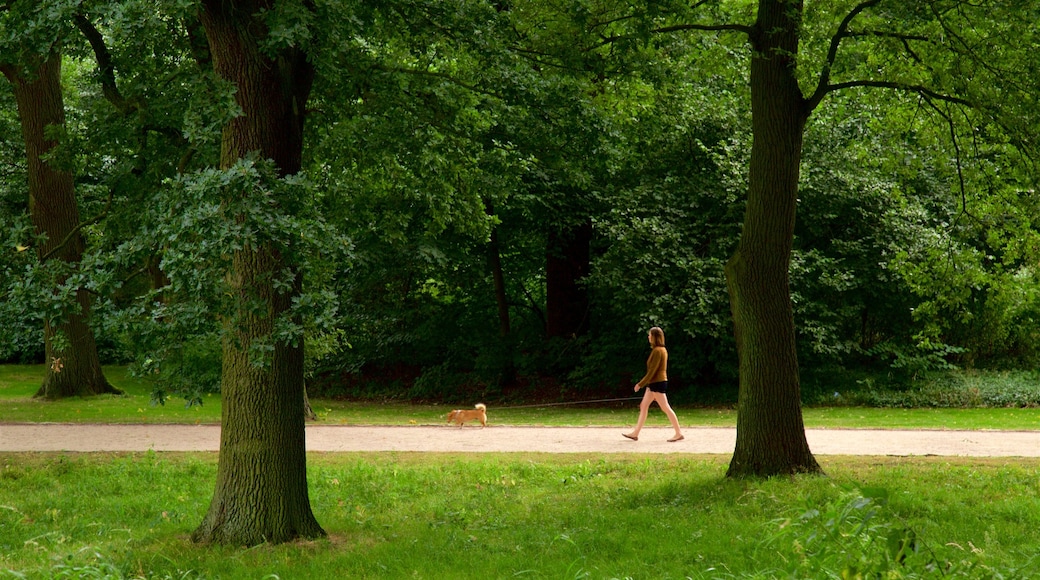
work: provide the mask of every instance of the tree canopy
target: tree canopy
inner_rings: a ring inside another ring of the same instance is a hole
[[[1034,365],[1040,352],[1037,282],[1037,18],[1039,9],[1016,2],[833,0],[809,5],[781,0],[623,3],[606,0],[201,2],[18,1],[0,3],[0,35],[5,71],[35,79],[34,65],[49,55],[60,63],[65,128],[47,130],[60,146],[46,161],[67,170],[75,197],[81,257],[51,263],[29,208],[31,170],[14,91],[0,91],[0,317],[9,338],[0,343],[2,361],[44,362],[46,328],[83,313],[102,361],[124,363],[155,380],[158,401],[176,394],[194,402],[252,370],[270,369],[280,348],[301,350],[291,387],[344,396],[383,396],[442,401],[519,398],[569,400],[616,393],[641,371],[646,327],[660,325],[669,334],[673,402],[733,402],[750,392],[755,363],[785,370],[755,379],[793,410],[823,394],[818,378],[843,369],[892,369],[897,376],[952,366],[1013,367]],[[277,72],[251,102],[238,68],[249,56]],[[263,311],[271,317],[263,331],[242,334],[241,323]],[[230,33],[205,16],[227,3]],[[272,258],[243,279],[246,255]],[[239,53],[217,42],[237,35],[250,40]],[[286,124],[256,124],[273,106]],[[228,368],[228,352],[242,354],[241,367]]]

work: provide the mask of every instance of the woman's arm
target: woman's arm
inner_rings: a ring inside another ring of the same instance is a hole
[[[647,361],[647,373],[636,385],[636,390],[641,388],[652,382],[653,378],[664,363],[664,356],[663,349],[659,348],[653,348]]]

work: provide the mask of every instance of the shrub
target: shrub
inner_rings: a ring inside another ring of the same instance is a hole
[[[933,407],[938,408],[1011,407],[1040,407],[1040,377],[1033,371],[1010,371],[996,372],[960,371],[930,374],[907,382],[881,380],[869,377],[859,380],[857,387],[842,391],[833,403],[874,407],[905,408]],[[822,403],[826,398],[821,396],[813,402]]]
[[[987,566],[978,552],[965,550],[954,543],[938,542],[925,537],[903,520],[889,505],[887,490],[882,489],[853,490],[822,506],[811,505],[798,517],[774,521],[769,525],[777,529],[763,541],[762,548],[769,552],[786,552],[789,548],[796,556],[769,573],[774,576],[788,576],[794,578],[1004,578],[1000,572]]]

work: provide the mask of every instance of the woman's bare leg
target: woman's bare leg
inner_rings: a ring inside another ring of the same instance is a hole
[[[669,404],[665,393],[653,393],[655,399],[659,406],[667,416],[675,432],[672,440],[681,440],[683,437],[677,417],[674,411]]]
[[[640,411],[636,427],[632,432],[627,435],[630,438],[637,438],[647,418],[649,407],[654,398],[655,393],[646,388],[640,404]]]

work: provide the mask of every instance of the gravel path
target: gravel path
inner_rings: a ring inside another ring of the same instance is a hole
[[[685,441],[668,443],[671,428],[645,428],[638,443],[621,438],[622,427],[525,427],[493,425],[483,429],[476,426],[359,426],[307,425],[307,451],[324,452],[396,451],[441,452],[652,453],[731,454],[735,443],[735,428],[685,428]],[[991,457],[1040,457],[1040,431],[858,430],[828,429],[810,429],[805,433],[814,455],[968,456]],[[118,451],[218,451],[220,427],[215,425],[17,424],[0,424],[0,452],[67,451],[71,452]]]

